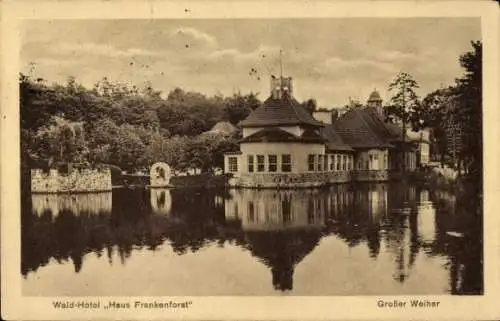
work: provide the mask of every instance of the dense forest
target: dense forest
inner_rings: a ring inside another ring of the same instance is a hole
[[[138,88],[112,82],[105,78],[89,90],[77,82],[75,78],[69,78],[65,85],[56,84],[48,85],[44,79],[36,79],[24,74],[20,74],[20,100],[23,164],[27,168],[35,166],[52,166],[58,163],[112,164],[128,171],[144,169],[156,161],[165,161],[178,170],[195,166],[206,170],[223,165],[223,153],[235,149],[239,131],[231,135],[207,133],[218,121],[226,121],[236,124],[262,103],[254,92],[244,95],[237,93],[230,97],[215,96],[210,97],[194,92],[187,92],[177,88],[171,91],[166,98],[162,98],[161,92],[153,90],[150,86]]]

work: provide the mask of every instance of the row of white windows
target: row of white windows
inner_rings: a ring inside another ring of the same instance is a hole
[[[308,171],[314,172],[317,171],[344,171],[353,169],[353,158],[351,155],[323,154],[310,154],[308,157]],[[266,172],[266,155],[247,155],[248,172]],[[281,162],[280,166],[281,172],[291,172],[292,168],[292,159],[290,154],[281,154]],[[272,154],[267,156],[267,172],[278,172],[278,155]],[[229,172],[238,172],[238,161],[237,157],[228,157],[228,166]]]
[[[266,168],[265,155],[251,155],[247,155],[248,172],[253,172],[255,171],[260,172],[264,172]],[[290,154],[281,154],[281,172],[291,172],[292,166],[292,159]],[[273,154],[271,155],[267,155],[267,165],[268,172],[278,172],[278,156]]]
[[[256,155],[254,159],[254,155],[247,155],[248,167],[248,172],[255,172],[253,171],[261,172],[265,172],[265,155]],[[281,172],[291,172],[292,164],[292,159],[290,154],[281,154]],[[267,155],[268,161],[267,163],[269,172],[277,172],[278,168],[278,155]],[[238,172],[238,164],[237,157],[228,157],[229,172]]]
[[[329,154],[325,155],[319,154],[308,154],[308,171],[344,171],[353,169],[353,158],[351,155],[347,155]]]

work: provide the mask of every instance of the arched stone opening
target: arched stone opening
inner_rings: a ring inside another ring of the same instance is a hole
[[[164,187],[169,185],[171,176],[172,176],[172,172],[170,167],[167,163],[160,162],[153,164],[153,165],[150,170],[150,183],[151,187]]]

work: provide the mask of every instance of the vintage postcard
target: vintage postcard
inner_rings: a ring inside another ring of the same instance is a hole
[[[1,110],[2,318],[9,320],[122,319],[135,320],[280,320],[499,319],[499,263],[498,166],[499,10],[493,2],[328,2],[162,1],[45,2],[22,1],[2,3]]]

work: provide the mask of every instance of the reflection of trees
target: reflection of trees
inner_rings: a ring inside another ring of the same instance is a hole
[[[163,244],[166,238],[170,239],[173,248],[179,254],[185,253],[189,248],[193,252],[198,250],[206,244],[216,240],[224,244],[223,238],[234,239],[232,229],[222,233],[216,222],[224,222],[223,203],[215,203],[213,195],[205,191],[202,198],[199,191],[174,192],[172,207],[175,212],[172,219],[163,215],[155,215],[151,205],[151,195],[149,191],[123,189],[113,193],[113,211],[75,213],[67,209],[58,210],[58,215],[54,216],[50,210],[37,209],[38,216],[32,212],[30,202],[23,203],[22,224],[22,275],[47,264],[52,258],[59,262],[72,260],[76,272],[80,272],[86,253],[94,253],[100,257],[105,251],[111,265],[114,251],[124,264],[134,248],[146,248],[154,250]]]
[[[219,228],[224,226],[224,211],[221,203],[216,199],[217,192],[212,190],[172,190],[172,215],[176,222],[175,227],[168,236],[171,245],[176,253],[183,254],[188,251],[195,252],[202,248],[208,244],[218,241],[223,244],[226,240],[224,238],[224,233],[219,239]]]
[[[445,192],[435,192],[433,195],[434,204],[436,204],[437,211],[441,214],[436,217],[436,239],[432,243],[428,245],[427,250],[431,255],[445,256],[448,260],[447,266],[450,272],[450,289],[453,294],[483,294],[483,217],[481,200],[477,195],[477,187],[468,185],[466,181],[457,193]],[[451,231],[461,233],[463,237],[456,237],[446,234]]]
[[[416,226],[408,222],[413,220],[404,215],[392,214],[387,221],[385,237],[386,251],[392,254],[395,264],[395,270],[393,275],[396,280],[402,283],[406,280],[413,265],[419,249],[418,244],[415,239],[411,237],[412,233],[408,229]]]
[[[51,258],[59,262],[66,261],[70,259],[73,261],[76,273],[81,270],[83,262],[83,256],[88,252],[102,253],[104,245],[101,241],[104,232],[101,227],[103,221],[109,220],[109,213],[81,213],[77,216],[66,210],[62,210],[55,219],[50,212],[44,212],[40,217],[29,213],[22,213],[22,264],[21,268],[23,275],[30,271],[47,264]]]
[[[22,221],[22,273],[25,274],[47,264],[51,258],[59,262],[71,259],[77,273],[81,270],[85,254],[93,252],[100,257],[105,250],[110,261],[115,247],[123,263],[129,256],[134,246],[155,248],[163,242],[165,230],[168,226],[168,221],[160,216],[152,216],[147,195],[144,191],[123,190],[114,194],[113,211],[75,213],[67,209],[62,209],[56,217],[48,210],[38,215],[33,214],[27,206],[23,206]]]
[[[392,254],[395,266],[395,270],[393,275],[394,279],[401,283],[405,282],[409,276],[421,247],[420,238],[418,232],[418,215],[417,206],[418,204],[417,197],[420,197],[420,190],[414,186],[409,185],[401,182],[398,182],[391,186],[388,195],[388,205],[390,209],[388,216],[385,218],[383,224],[385,229],[384,236],[384,240],[386,244],[386,251]]]
[[[344,240],[351,248],[364,242],[368,245],[371,258],[376,258],[380,249],[380,220],[387,215],[387,189],[386,184],[360,184],[355,186],[343,185],[335,186],[329,190],[330,203],[329,224],[330,230]]]

